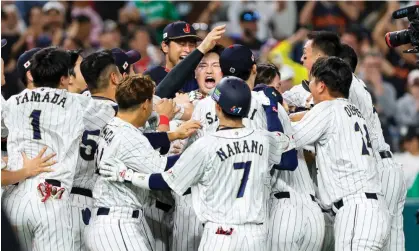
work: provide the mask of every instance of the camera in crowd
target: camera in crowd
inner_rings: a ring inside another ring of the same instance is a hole
[[[405,53],[419,53],[419,5],[415,5],[404,8],[400,9],[396,11],[392,14],[393,19],[398,19],[407,17],[410,23],[408,28],[404,30],[389,32],[385,35],[385,39],[387,44],[390,48],[394,48],[406,44],[410,44],[415,48],[405,51]]]

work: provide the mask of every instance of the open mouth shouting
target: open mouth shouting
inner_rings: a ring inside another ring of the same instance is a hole
[[[215,77],[210,76],[206,76],[205,81],[205,86],[206,88],[211,89],[215,87],[216,86],[216,82],[214,78]]]

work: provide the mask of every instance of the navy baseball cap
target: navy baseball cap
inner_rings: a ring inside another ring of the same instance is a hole
[[[240,17],[240,21],[243,22],[255,22],[259,20],[260,18],[259,12],[248,10],[245,11],[241,12]]]
[[[26,73],[30,68],[32,62],[31,61],[32,58],[34,54],[35,54],[42,49],[40,48],[33,48],[33,49],[26,51],[18,58],[17,63],[17,70],[19,78],[23,81],[24,81],[26,74]]]
[[[115,64],[116,64],[121,74],[125,73],[129,74],[129,66],[135,63],[141,59],[141,57],[140,53],[134,50],[131,50],[127,52],[125,52],[119,48],[113,48],[111,51],[115,60]]]
[[[7,44],[7,40],[5,39],[1,39],[1,47],[3,47]]]
[[[245,73],[250,71],[255,63],[255,59],[253,54],[251,50],[247,47],[239,44],[234,44],[224,49],[220,56],[220,64],[223,76],[241,76]]]
[[[184,38],[191,38],[199,41],[203,39],[198,36],[197,36],[195,28],[188,23],[183,21],[177,21],[172,23],[171,23],[166,26],[163,31],[163,40],[167,41],[170,40],[174,40]]]

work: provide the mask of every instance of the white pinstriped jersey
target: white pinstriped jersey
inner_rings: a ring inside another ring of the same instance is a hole
[[[85,108],[88,107],[90,102],[94,102],[91,98],[82,95],[70,93],[67,90],[42,87],[31,90],[26,89],[19,94],[13,96],[7,101],[7,105],[5,113],[5,124],[9,128],[8,145],[9,162],[8,169],[13,170],[19,170],[22,166],[22,160],[21,151],[25,151],[29,158],[35,157],[44,146],[48,147],[46,154],[56,153],[57,164],[52,166],[53,172],[38,175],[39,178],[48,179],[53,179],[61,181],[62,186],[68,189],[71,188],[78,156],[78,150],[82,133],[84,128],[84,123],[93,123],[96,119],[94,114],[89,114],[85,112]],[[25,182],[25,188],[32,188],[30,182]]]
[[[6,104],[6,101],[2,95],[1,96],[1,137],[3,138],[7,137],[8,134],[8,130],[4,123],[3,114],[3,110],[5,109],[3,109]]]
[[[200,222],[210,222],[230,224],[263,223],[267,214],[267,201],[270,191],[270,170],[272,165],[280,162],[282,153],[293,144],[285,134],[244,128],[220,130],[212,134],[202,137],[188,148],[173,167],[162,174],[166,182],[178,195],[182,195],[191,186],[193,206]]]
[[[73,187],[79,187],[92,190],[96,181],[97,176],[94,174],[95,170],[95,164],[94,160],[97,147],[97,143],[101,129],[115,116],[117,109],[117,104],[112,100],[100,97],[93,96],[92,98],[96,100],[96,102],[91,102],[86,110],[88,114],[94,114],[95,118],[86,123],[79,148],[79,156],[77,161],[77,165],[73,183]]]
[[[301,147],[305,145],[314,143],[316,150],[316,163],[319,173],[318,178],[319,196],[321,200],[326,206],[330,207],[332,203],[337,201],[343,197],[353,194],[365,192],[380,193],[379,183],[377,173],[374,167],[375,161],[372,154],[368,131],[365,120],[358,108],[344,99],[339,98],[331,101],[324,101],[315,105],[303,118],[302,120],[294,125],[294,132],[293,137],[297,147]]]
[[[99,137],[97,153],[95,157],[96,161],[96,167],[102,161],[109,158],[116,158],[120,160],[130,169],[143,173],[150,173],[163,172],[166,166],[167,158],[161,156],[158,151],[155,151],[147,139],[140,130],[136,128],[131,124],[124,121],[117,117],[115,117],[107,124],[101,132]],[[149,203],[149,191],[144,189],[138,188],[131,184],[107,181],[99,176],[93,190],[93,196],[95,200],[95,207],[121,207],[138,209]]]
[[[364,82],[354,75],[353,77],[350,89],[349,96],[348,100],[356,106],[358,107],[361,113],[365,118],[370,135],[372,147],[375,152],[386,151],[390,151],[389,145],[385,142],[380,121],[378,115],[373,106],[372,99],[370,94],[367,90]]]

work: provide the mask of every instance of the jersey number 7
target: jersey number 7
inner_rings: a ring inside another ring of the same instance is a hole
[[[233,166],[235,170],[244,169],[244,171],[243,175],[239,189],[237,196],[237,198],[239,198],[243,197],[244,193],[247,183],[249,175],[251,165],[251,161],[247,161],[249,162],[244,162],[234,163]]]

